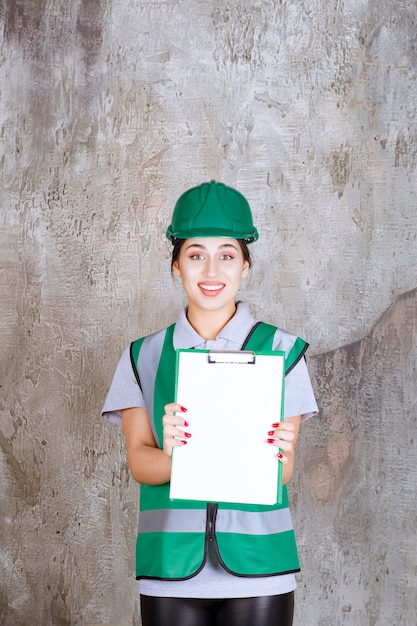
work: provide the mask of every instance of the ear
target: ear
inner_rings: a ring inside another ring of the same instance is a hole
[[[174,261],[174,262],[172,265],[172,272],[174,276],[178,278],[181,277],[181,274],[179,266],[178,261]]]
[[[244,278],[248,275],[249,269],[249,263],[246,261],[245,261],[243,266],[242,273],[242,278]]]

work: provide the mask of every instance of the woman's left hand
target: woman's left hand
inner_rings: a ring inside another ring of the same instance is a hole
[[[268,443],[278,448],[277,458],[284,464],[288,463],[289,459],[285,453],[289,453],[293,454],[296,436],[294,423],[285,421],[272,424],[271,429],[268,433],[268,437],[267,439]]]

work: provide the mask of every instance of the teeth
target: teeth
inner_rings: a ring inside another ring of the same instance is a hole
[[[214,291],[219,290],[223,288],[223,285],[216,285],[218,286],[213,285],[209,285],[201,284],[200,287],[205,290],[212,291]]]

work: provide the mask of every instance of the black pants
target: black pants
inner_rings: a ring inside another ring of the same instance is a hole
[[[228,599],[196,599],[144,596],[140,595],[142,626],[291,626],[293,622],[294,592],[286,594],[260,597]]]

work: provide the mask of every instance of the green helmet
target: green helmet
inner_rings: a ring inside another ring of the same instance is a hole
[[[166,237],[172,241],[179,239],[186,239],[198,237],[228,237],[245,240],[246,243],[251,243],[257,240],[259,236],[257,230],[254,226],[250,207],[244,196],[236,190],[221,183],[212,181],[190,189],[182,194],[175,205],[171,223],[167,230]]]

